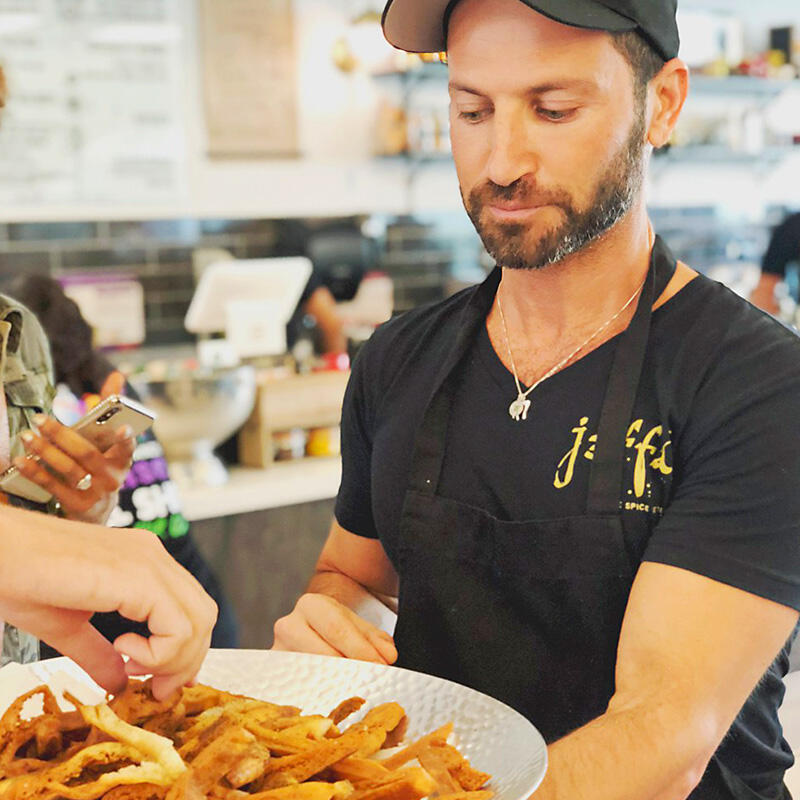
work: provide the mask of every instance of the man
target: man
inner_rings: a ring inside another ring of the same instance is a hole
[[[767,312],[776,315],[781,311],[775,293],[778,284],[785,279],[787,267],[792,263],[800,263],[800,213],[790,214],[773,232],[763,260],[759,280],[750,297],[750,301]]]
[[[160,699],[195,677],[208,646],[217,608],[195,580],[168,555],[155,537],[140,531],[109,530],[92,523],[103,522],[116,503],[117,490],[125,477],[135,442],[129,430],[121,432],[113,446],[103,453],[74,432],[47,416],[53,395],[52,370],[46,339],[37,319],[23,306],[0,294],[0,472],[14,462],[25,475],[49,491],[60,504],[45,508],[9,495],[0,495],[0,626],[3,630],[0,662],[34,660],[38,654],[38,637],[72,658],[102,686],[113,693],[124,687],[128,675],[154,674],[153,693]],[[129,633],[109,643],[88,621],[93,612],[117,611],[130,619],[148,623],[149,638]],[[0,68],[0,109],[6,104],[6,84]],[[68,520],[46,515],[57,510]],[[109,385],[103,391],[111,394],[120,387]],[[36,458],[21,458],[24,452]]]
[[[675,260],[649,227],[642,187],[651,150],[668,142],[687,94],[688,73],[678,54],[675,0],[392,0],[383,17],[388,40],[405,49],[449,52],[452,148],[466,209],[499,266],[483,285],[390,322],[376,333],[356,362],[343,413],[343,477],[332,528],[309,589],[290,616],[276,623],[276,647],[383,661],[446,676],[498,697],[528,715],[549,742],[549,770],[536,799],[788,798],[781,776],[793,761],[777,720],[789,640],[800,609],[800,455],[800,341],[770,318]],[[399,594],[394,642],[364,618]]]

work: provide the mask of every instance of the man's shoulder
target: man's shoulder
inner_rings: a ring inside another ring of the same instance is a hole
[[[377,329],[370,340],[369,345],[373,354],[401,356],[424,348],[433,346],[437,352],[443,347],[450,347],[460,327],[462,314],[477,290],[478,286],[471,286],[443,300],[420,306],[395,317]]]
[[[767,345],[779,347],[787,352],[797,352],[800,347],[800,338],[798,332],[752,304],[725,285],[700,274],[678,293],[664,308],[664,329],[670,332],[680,332],[680,339],[698,344],[705,342],[707,347],[717,348],[734,346],[746,352],[760,349]]]
[[[722,284],[700,274],[654,315],[654,356],[657,372],[677,396],[703,404],[714,404],[718,411],[742,409],[756,405],[763,398],[782,399],[786,403],[800,403],[800,337],[797,332],[750,303]]]

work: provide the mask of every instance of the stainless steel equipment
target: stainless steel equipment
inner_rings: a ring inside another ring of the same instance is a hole
[[[254,369],[248,365],[224,370],[187,372],[162,380],[149,380],[144,377],[132,377],[130,381],[144,403],[157,412],[158,417],[154,426],[155,433],[164,448],[173,475],[176,479],[203,485],[216,486],[227,482],[227,469],[212,450],[242,426],[252,411],[256,395],[256,379]]]

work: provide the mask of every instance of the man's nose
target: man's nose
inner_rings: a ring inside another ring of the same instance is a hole
[[[522,177],[536,172],[537,160],[529,145],[524,116],[522,112],[514,110],[495,114],[493,121],[491,150],[487,165],[487,177],[498,186],[509,186]]]

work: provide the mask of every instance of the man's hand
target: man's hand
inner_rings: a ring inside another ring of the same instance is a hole
[[[309,593],[300,597],[294,609],[289,615],[278,620],[274,627],[275,638],[273,650],[286,650],[341,657],[392,665],[397,659],[397,651],[391,636],[365,620],[334,598],[323,594]]]
[[[14,462],[21,474],[47,491],[60,502],[64,515],[69,519],[104,524],[117,502],[117,494],[129,471],[136,442],[135,438],[127,427],[119,430],[105,449],[101,450],[74,431],[51,418],[44,416],[37,420],[38,435],[31,431],[24,432],[20,437],[28,454],[26,458],[17,458]],[[120,372],[113,372],[107,379],[101,391],[102,398],[121,393],[125,381]]]
[[[40,638],[77,662],[104,688],[115,693],[123,688],[129,675],[153,674],[153,693],[159,700],[194,679],[208,650],[217,607],[195,579],[168,554],[155,535],[145,531],[129,529],[112,530],[60,520],[37,513],[0,506],[0,618]],[[150,631],[149,639],[129,632],[117,638],[112,645],[88,621],[93,612],[117,611],[129,620],[146,621]]]

